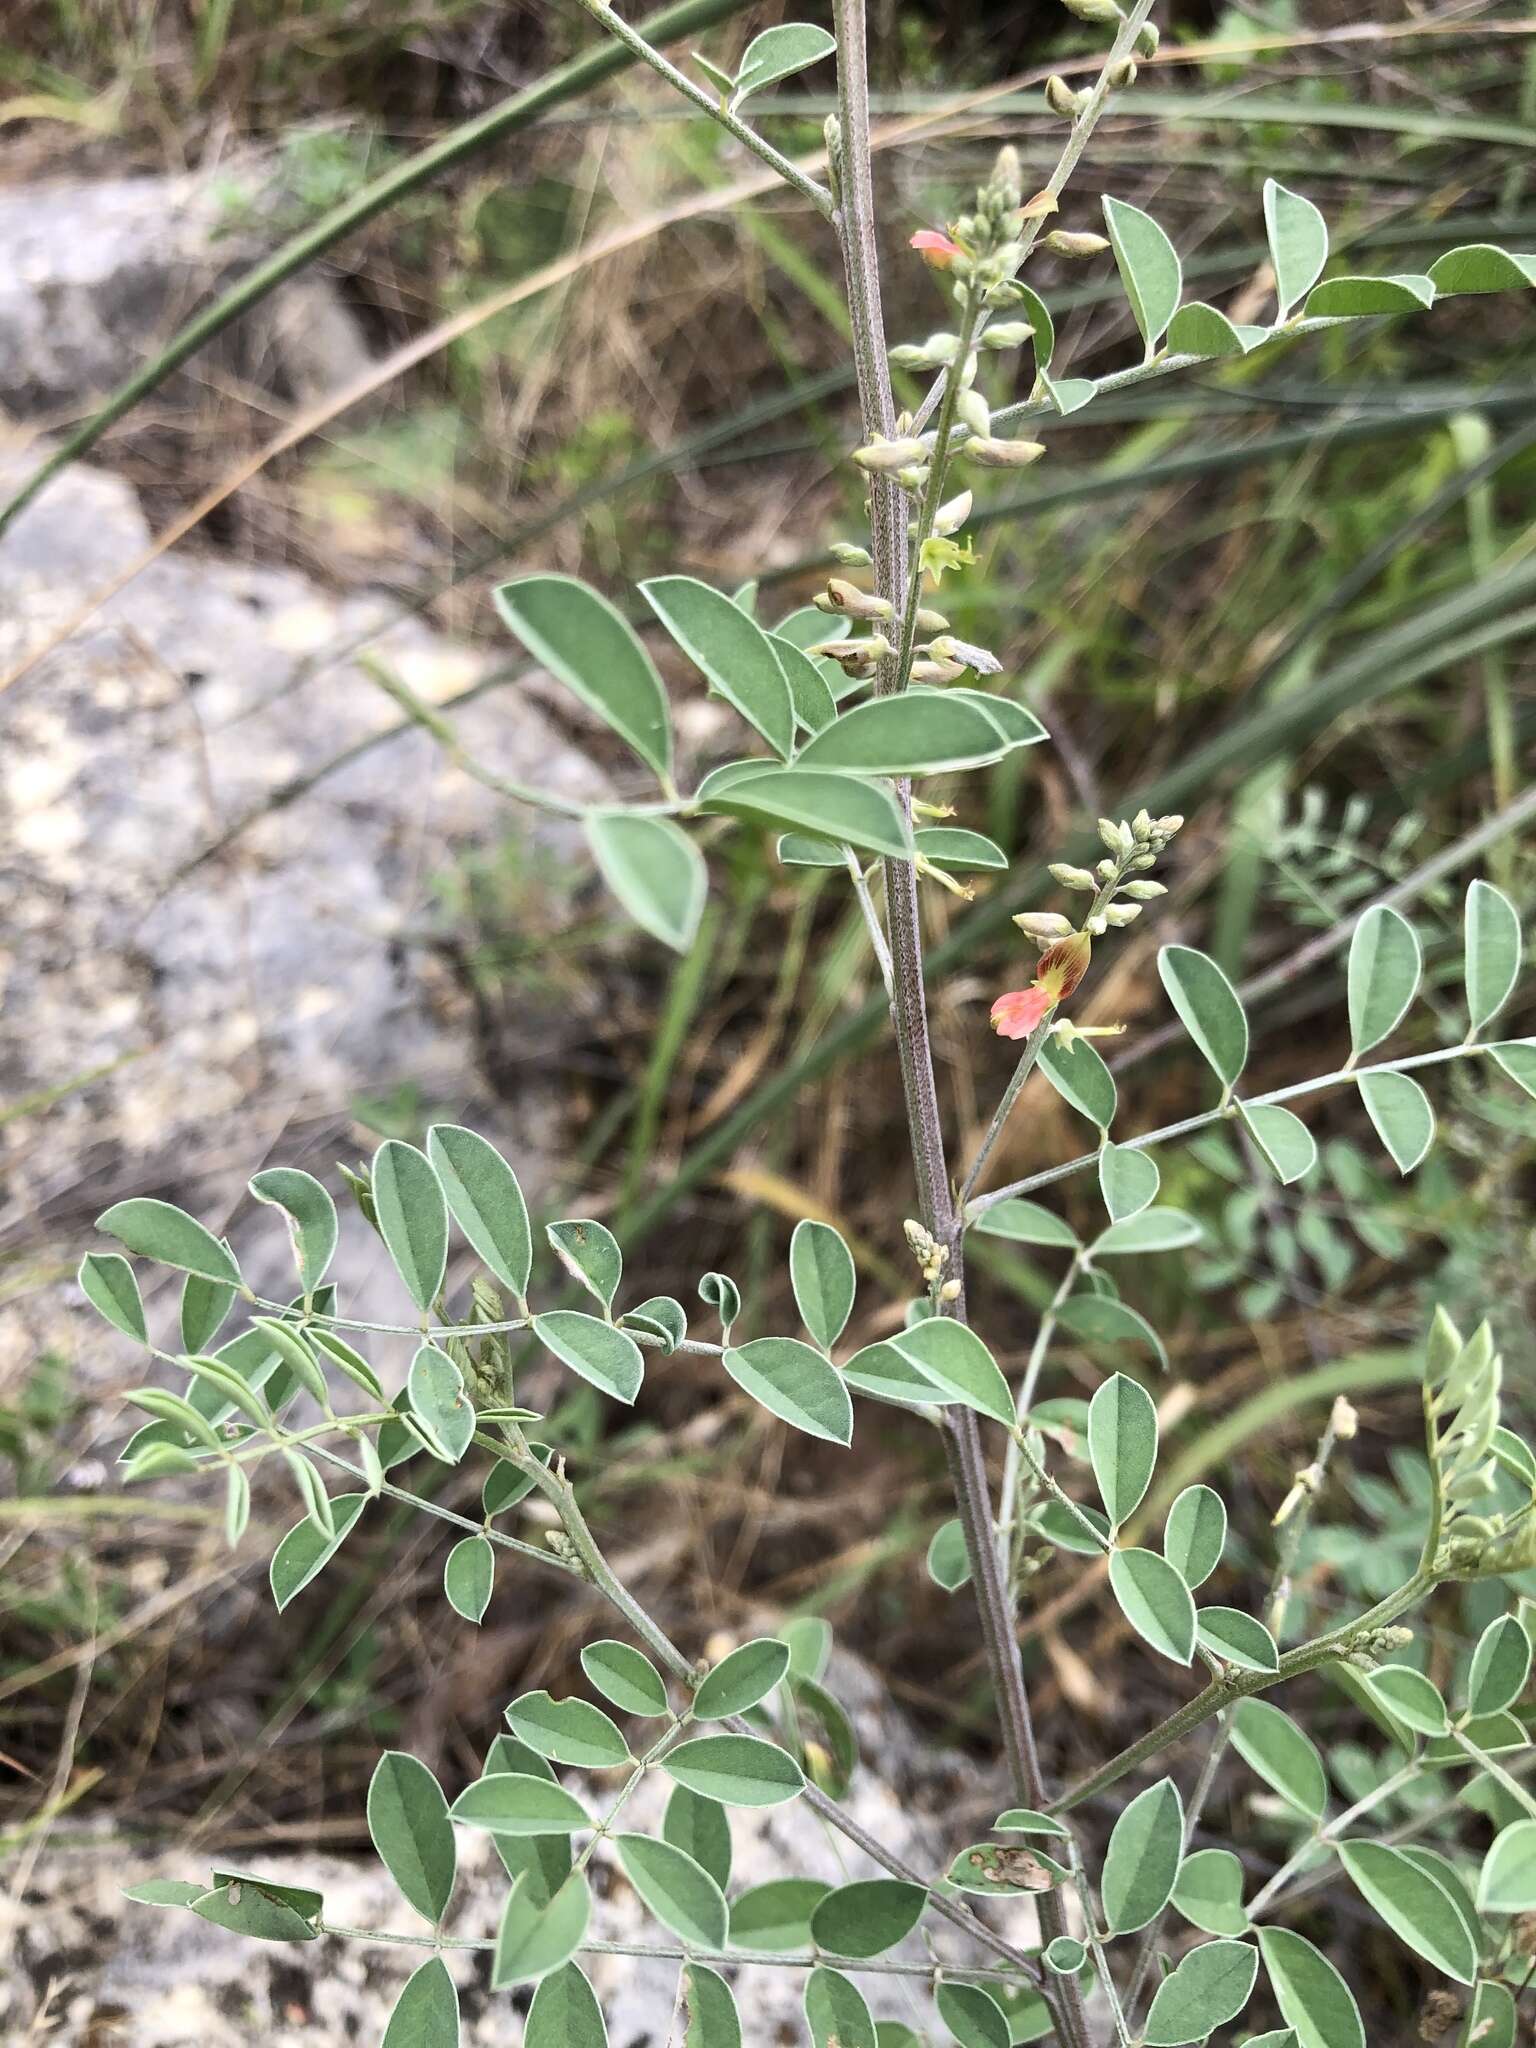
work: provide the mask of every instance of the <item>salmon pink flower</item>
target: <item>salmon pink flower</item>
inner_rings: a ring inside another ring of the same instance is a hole
[[[1060,1002],[1072,994],[1080,984],[1089,964],[1091,940],[1085,932],[1076,932],[1049,947],[1041,956],[1034,981],[1029,988],[1005,993],[996,1000],[990,1012],[990,1023],[999,1036],[1011,1039],[1027,1038]]]
[[[925,229],[914,233],[910,239],[910,246],[919,252],[929,267],[947,271],[964,252],[950,237],[938,231]]]

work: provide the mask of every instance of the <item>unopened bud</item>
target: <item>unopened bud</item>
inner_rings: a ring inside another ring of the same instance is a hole
[[[911,664],[910,678],[913,682],[929,684],[946,684],[958,681],[965,672],[965,664],[951,659],[918,659]]]
[[[1167,894],[1166,886],[1153,880],[1134,880],[1123,885],[1122,893],[1137,903],[1145,903],[1153,901]]]
[[[1160,45],[1160,32],[1154,23],[1146,21],[1138,29],[1135,39],[1134,47],[1138,55],[1149,58],[1155,55]]]
[[[938,537],[950,537],[959,530],[970,516],[973,503],[973,495],[968,489],[941,505],[934,518],[933,531]]]
[[[832,544],[830,551],[841,566],[852,568],[866,567],[871,565],[872,557],[868,549],[845,541]]]
[[[1105,253],[1112,246],[1107,238],[1091,232],[1062,230],[1055,230],[1044,238],[1044,246],[1054,254],[1072,260],[1082,260]]]
[[[974,435],[985,438],[990,434],[991,422],[990,408],[980,393],[972,389],[960,392],[957,397],[955,409],[958,418]]]
[[[1059,885],[1068,889],[1088,893],[1096,893],[1098,885],[1091,872],[1063,862],[1049,865],[1048,872]]]
[[[1148,811],[1144,807],[1138,810],[1132,822],[1132,834],[1138,842],[1143,842],[1150,837],[1153,827],[1153,821]]]
[[[930,474],[930,466],[925,462],[897,470],[894,481],[904,490],[915,495],[921,494],[925,488]]]
[[[991,651],[958,639],[951,635],[943,635],[932,642],[927,651],[936,660],[955,661],[983,676],[1002,673],[1002,663]]]
[[[1117,90],[1125,90],[1134,84],[1137,76],[1137,67],[1132,59],[1126,58],[1109,67],[1108,80],[1111,87]]]
[[[1331,1428],[1336,1439],[1341,1442],[1351,1441],[1357,1436],[1359,1423],[1357,1412],[1347,1398],[1341,1395],[1335,1400],[1331,1414]]]
[[[889,440],[878,440],[853,452],[853,461],[868,472],[878,474],[893,473],[923,459],[928,453],[921,441],[909,438]]]
[[[819,609],[830,609],[851,618],[863,620],[886,620],[892,616],[893,606],[888,600],[860,589],[843,579],[834,578],[829,580],[824,593],[819,593],[814,601]]]
[[[1005,145],[998,151],[987,192],[999,202],[1004,210],[1012,210],[1018,206],[1021,190],[1022,171],[1018,151],[1011,145]]]
[[[1107,925],[1113,928],[1125,928],[1141,915],[1141,906],[1134,904],[1112,904],[1105,906],[1102,915]]]
[[[1027,321],[995,322],[987,328],[981,339],[981,346],[989,350],[1001,351],[1020,347],[1032,339],[1033,329]]]
[[[1062,0],[1062,4],[1078,19],[1090,23],[1101,24],[1123,20],[1123,13],[1116,0]]]
[[[1025,912],[1014,915],[1012,922],[1029,937],[1045,941],[1053,941],[1058,938],[1070,936],[1073,927],[1068,919],[1060,913],[1042,912]]]
[[[1134,847],[1134,841],[1129,826],[1108,818],[1100,818],[1096,823],[1101,842],[1110,853],[1117,856],[1130,854]]]
[[[1167,814],[1155,820],[1155,828],[1166,837],[1172,837],[1183,827],[1185,820],[1183,814]]]
[[[1094,871],[1100,882],[1107,882],[1113,879],[1118,871],[1118,864],[1115,860],[1106,858],[1097,863]]]
[[[1047,452],[1043,444],[1024,440],[1006,440],[978,437],[966,443],[963,452],[964,457],[982,467],[1015,469],[1030,466]]]
[[[1045,100],[1050,111],[1064,119],[1075,120],[1080,112],[1087,96],[1073,90],[1061,77],[1053,75],[1047,81],[1044,91]]]
[[[915,623],[918,631],[925,634],[943,633],[950,622],[942,613],[921,607],[916,614]]]
[[[942,1284],[938,1292],[940,1302],[949,1303],[958,1299],[962,1289],[962,1283],[957,1279],[949,1279]]]

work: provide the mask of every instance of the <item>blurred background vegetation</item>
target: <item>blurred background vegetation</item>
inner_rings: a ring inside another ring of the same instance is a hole
[[[1169,900],[1097,962],[1080,1020],[1128,1027],[1118,1046],[1123,1129],[1142,1130],[1204,1103],[1208,1077],[1161,1041],[1155,945],[1180,936],[1270,992],[1254,1005],[1256,1087],[1334,1068],[1346,1056],[1339,921],[1397,884],[1427,945],[1431,1019],[1454,1035],[1461,893],[1472,873],[1497,879],[1529,919],[1536,485],[1532,302],[1506,295],[1305,341],[1099,403],[1051,432],[1046,462],[977,493],[977,567],[943,586],[957,633],[995,648],[1054,741],[970,782],[973,823],[1016,855],[1014,872],[968,901],[927,891],[940,1074],[968,1150],[1010,1065],[984,1024],[991,995],[1023,978],[1009,913],[1054,904],[1042,872],[1096,813],[1148,801],[1189,813]],[[416,191],[324,258],[380,356],[567,257],[566,276],[453,340],[244,484],[186,545],[297,564],[332,585],[384,587],[459,636],[496,643],[491,585],[537,565],[578,572],[614,593],[665,567],[730,587],[756,577],[766,617],[807,602],[828,543],[859,526],[844,322],[829,236],[791,194],[671,220],[695,194],[752,166],[649,76],[630,70]],[[362,1841],[362,1789],[382,1738],[470,1761],[513,1689],[567,1680],[586,1617],[530,1583],[474,1634],[443,1611],[432,1532],[382,1515],[282,1626],[269,1612],[259,1562],[226,1561],[209,1503],[72,1497],[62,1485],[88,1422],[69,1358],[48,1355],[0,1395],[0,1825],[13,1848],[65,1805],[170,1841],[191,1823],[260,1844]],[[860,1255],[867,1302],[901,1298],[909,1177],[896,1071],[861,930],[839,878],[778,869],[770,841],[733,830],[711,851],[717,889],[693,953],[677,963],[529,861],[511,837],[438,876],[431,946],[471,995],[481,1070],[492,1080],[521,1001],[557,1002],[571,1020],[551,1063],[566,1113],[570,1160],[549,1212],[602,1215],[645,1286],[692,1302],[704,1268],[735,1274],[754,1334],[782,1325],[789,1222],[807,1212],[836,1220]],[[1121,1284],[1168,1340],[1169,1488],[1202,1473],[1222,1485],[1258,1585],[1273,1511],[1341,1389],[1365,1411],[1359,1480],[1339,1479],[1306,1560],[1305,1597],[1326,1609],[1377,1588],[1350,1518],[1393,1522],[1416,1428],[1409,1347],[1437,1299],[1468,1325],[1490,1313],[1520,1402],[1532,1389],[1530,1204],[1536,1109],[1457,1063],[1438,1092],[1446,1143],[1403,1182],[1344,1095],[1313,1106],[1324,1160],[1307,1184],[1281,1191],[1228,1138],[1162,1156],[1164,1194],[1203,1223],[1199,1250],[1138,1261]],[[1259,186],[1272,173],[1316,199],[1358,269],[1419,270],[1454,242],[1536,246],[1536,23],[1488,5],[1381,5],[1367,22],[1337,0],[1172,1],[1160,56],[1104,125],[1062,218],[1089,228],[1107,186],[1164,220],[1200,293],[1238,310],[1264,298]],[[278,180],[281,227],[297,232],[372,176],[595,44],[579,6],[419,0],[12,0],[0,29],[0,170],[9,182],[226,165],[230,230],[243,225],[253,158]],[[760,1608],[825,1614],[938,1738],[985,1741],[988,1704],[970,1617],[923,1570],[947,1486],[925,1434],[867,1408],[851,1458],[785,1439],[697,1360],[676,1360],[621,1422],[578,1388],[550,1422],[641,1593],[699,1640]],[[905,237],[956,212],[1002,140],[1043,178],[1060,142],[1038,84],[1100,47],[1061,10],[873,0],[881,154],[891,338],[920,338],[946,315]],[[1077,1771],[1127,1709],[1141,1722],[1172,1682],[1131,1652],[1095,1578],[1047,1568],[1026,1630],[1052,1772]],[[211,384],[193,420],[130,414],[100,448],[163,526],[274,431],[271,405]],[[1038,272],[1075,370],[1131,360],[1130,320],[1105,264]],[[976,1314],[1004,1358],[1023,1358],[1056,1260],[992,1242],[976,1250]],[[1033,1083],[997,1166],[1001,1179],[1086,1149],[1089,1128]],[[391,1093],[346,1106],[358,1131],[417,1136],[437,1107],[406,1070]],[[814,71],[763,122],[786,152],[817,147],[830,79]],[[204,1590],[163,1618],[135,1584],[157,1550]],[[779,11],[740,5],[692,40],[724,60]],[[1449,1593],[1425,1655],[1447,1655],[1480,1615]],[[1050,1392],[1089,1391],[1099,1368],[1063,1345]],[[1098,1195],[1081,1179],[1061,1199],[1086,1229]],[[587,262],[600,236],[640,222],[627,248]]]

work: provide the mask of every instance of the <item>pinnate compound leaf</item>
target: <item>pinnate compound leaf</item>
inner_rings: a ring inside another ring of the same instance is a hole
[[[1512,1613],[1497,1617],[1482,1633],[1474,1652],[1467,1680],[1467,1704],[1474,1716],[1492,1713],[1510,1707],[1523,1691],[1530,1673],[1532,1658],[1530,1640],[1521,1622]]]
[[[1448,1889],[1404,1851],[1371,1840],[1345,1841],[1339,1845],[1339,1857],[1354,1886],[1378,1915],[1408,1946],[1447,1976],[1468,1985],[1476,1979],[1478,1946],[1459,1917]]]
[[[979,705],[956,693],[918,688],[892,696],[866,699],[848,710],[801,746],[796,761],[807,767],[842,770],[863,775],[917,776],[968,769],[998,760],[1008,748],[1004,733]]]
[[[301,1169],[276,1168],[257,1173],[249,1182],[250,1191],[257,1199],[280,1209],[287,1218],[302,1292],[308,1298],[320,1284],[334,1255],[339,1235],[339,1222],[334,1201],[322,1183]],[[186,1347],[195,1350],[204,1348],[202,1342]]]
[[[590,1913],[590,1892],[583,1874],[573,1873],[550,1899],[542,1899],[530,1872],[523,1872],[512,1885],[500,1922],[493,1957],[491,1983],[493,1990],[540,1978],[567,1962],[584,1939]]]
[[[1117,1224],[1136,1217],[1155,1200],[1160,1184],[1160,1172],[1154,1160],[1144,1151],[1107,1143],[1099,1152],[1098,1169],[1101,1192],[1112,1223]]]
[[[1163,1553],[1192,1590],[1204,1583],[1219,1564],[1226,1541],[1229,1520],[1223,1500],[1212,1488],[1199,1483],[1183,1489],[1170,1508],[1164,1530]]]
[[[471,1535],[454,1545],[444,1565],[444,1590],[450,1605],[464,1618],[476,1624],[480,1623],[489,1604],[494,1584],[494,1547],[484,1535]]]
[[[622,1276],[623,1258],[620,1246],[606,1226],[592,1219],[577,1218],[551,1222],[546,1227],[546,1237],[564,1269],[610,1311]]]
[[[532,1262],[532,1236],[526,1204],[515,1173],[492,1144],[478,1134],[458,1125],[434,1125],[427,1134],[427,1155],[436,1170],[454,1220],[481,1261],[521,1301],[526,1294]]]
[[[1276,1706],[1256,1698],[1241,1699],[1233,1711],[1231,1726],[1233,1744],[1250,1767],[1282,1798],[1314,1820],[1321,1818],[1327,1806],[1327,1779],[1322,1760],[1310,1738]]]
[[[1182,2048],[1182,2044],[1203,2041],[1217,2029],[1237,2018],[1249,2001],[1257,1974],[1259,1955],[1250,1943],[1232,1940],[1215,1940],[1190,1951],[1157,1989],[1142,2038],[1147,2048]]]
[[[1357,1083],[1361,1098],[1376,1132],[1402,1174],[1407,1175],[1422,1162],[1433,1142],[1435,1130],[1434,1111],[1422,1087],[1409,1075],[1392,1071],[1361,1073]]]
[[[1283,1184],[1290,1185],[1302,1179],[1317,1162],[1317,1146],[1309,1129],[1294,1113],[1280,1105],[1243,1105],[1240,1113],[1256,1144]]]
[[[692,1701],[695,1720],[723,1719],[741,1714],[764,1698],[784,1677],[789,1665],[789,1646],[778,1638],[760,1638],[739,1646],[711,1669],[702,1680]]]
[[[732,108],[739,108],[749,96],[787,78],[830,55],[836,47],[833,37],[819,26],[791,21],[760,32],[747,46],[738,69],[731,98]]]
[[[505,1709],[505,1717],[514,1734],[538,1752],[567,1765],[591,1769],[614,1768],[630,1762],[628,1748],[618,1727],[602,1709],[590,1702],[575,1698],[555,1699],[545,1689],[520,1696]]]
[[[1247,1021],[1240,1000],[1223,970],[1207,955],[1183,946],[1165,946],[1159,950],[1157,969],[1175,1009],[1193,1041],[1227,1088],[1234,1087],[1246,1063],[1249,1039]]]
[[[1307,1939],[1284,1928],[1261,1928],[1258,1937],[1263,1963],[1283,2018],[1295,2035],[1298,2048],[1366,2048],[1366,2036],[1352,1992],[1332,1962]]]
[[[707,897],[708,881],[704,860],[689,836],[671,818],[604,809],[585,814],[585,832],[600,873],[619,902],[641,928],[675,951],[686,952],[695,938]]]
[[[1523,948],[1519,917],[1506,895],[1480,878],[1469,885],[1465,906],[1465,975],[1471,1032],[1478,1035],[1503,1007],[1518,980]]]
[[[457,1364],[444,1352],[431,1344],[421,1344],[414,1357],[407,1382],[411,1413],[431,1453],[445,1463],[457,1464],[467,1450],[475,1430],[475,1411]]]
[[[687,1852],[666,1841],[637,1834],[619,1834],[612,1841],[625,1872],[644,1903],[658,1919],[691,1946],[713,1951],[725,1946],[729,1911],[719,1884]]]
[[[1422,970],[1421,947],[1412,925],[1388,905],[1375,905],[1360,918],[1351,940],[1347,976],[1352,1052],[1357,1058],[1387,1038],[1402,1020],[1417,993]]]
[[[813,1218],[797,1223],[790,1244],[790,1270],[792,1286],[802,1321],[818,1346],[828,1351],[841,1334],[853,1309],[856,1292],[856,1273],[852,1255],[838,1230]]]
[[[817,1905],[811,1916],[811,1936],[816,1946],[832,1955],[864,1958],[875,1957],[898,1945],[916,1926],[924,1910],[928,1895],[923,1886],[892,1879],[860,1880],[838,1887]]]
[[[374,1847],[406,1900],[429,1921],[440,1922],[451,1896],[456,1868],[456,1847],[446,1800],[432,1771],[412,1755],[389,1750],[380,1759],[370,1783],[367,1801],[367,1820]]]
[[[799,1878],[770,1880],[747,1889],[730,1905],[730,1946],[762,1953],[786,1953],[809,1945],[811,1921],[815,1909],[833,1890],[825,1881]]]
[[[1151,1923],[1162,1911],[1172,1895],[1182,1855],[1184,1821],[1181,1796],[1172,1778],[1165,1778],[1133,1798],[1116,1820],[1105,1856],[1101,1881],[1101,1894],[1106,1924],[1113,1934],[1131,1933]]]
[[[853,1422],[851,1401],[841,1377],[820,1352],[796,1339],[766,1337],[737,1348],[726,1348],[721,1361],[727,1373],[759,1404],[780,1419],[810,1435],[846,1446],[851,1441]]]
[[[1118,1528],[1129,1518],[1144,1497],[1155,1469],[1158,1447],[1158,1428],[1155,1406],[1144,1388],[1125,1374],[1117,1374],[1101,1384],[1088,1406],[1088,1452],[1100,1495],[1112,1524]]]
[[[1213,1606],[1197,1612],[1197,1640],[1203,1649],[1240,1669],[1269,1673],[1278,1671],[1278,1648],[1269,1630],[1262,1621],[1240,1610],[1222,1606]]]
[[[776,1745],[754,1737],[723,1734],[692,1738],[666,1753],[661,1765],[675,1781],[726,1806],[761,1807],[779,1804],[798,1795],[805,1781],[793,1757]]]
[[[936,2004],[939,2016],[961,2048],[1009,2048],[1010,2041],[1040,2038],[1033,2034],[1014,2034],[1007,2015],[990,1992],[981,1986],[943,1981],[936,1990]]]
[[[1242,1902],[1244,1873],[1241,1861],[1231,1850],[1209,1849],[1195,1852],[1182,1860],[1171,1899],[1176,1911],[1204,1932],[1230,1937],[1248,1932],[1249,1920]]]
[[[1196,1638],[1197,1617],[1192,1597],[1182,1578],[1161,1555],[1145,1549],[1115,1550],[1109,1560],[1110,1587],[1127,1620],[1152,1648],[1184,1666],[1192,1661]]]
[[[382,2040],[380,2048],[458,2048],[460,2037],[460,2016],[457,1990],[442,1958],[433,1957],[416,1970],[407,1982],[396,2003]]]
[[[609,602],[580,581],[560,575],[534,575],[503,585],[494,594],[500,615],[531,653],[612,729],[665,781],[672,767],[672,735],[666,698],[659,676],[634,631]]]
[[[728,1984],[717,1972],[701,1964],[689,1963],[683,1968],[683,1986],[685,2029],[682,2048],[742,2048],[742,2033],[734,1997]]]
[[[269,1575],[275,1604],[280,1612],[311,1583],[337,1551],[370,1497],[366,1492],[333,1496],[330,1505],[335,1534],[329,1538],[321,1536],[307,1516],[286,1533],[272,1556]]]
[[[976,1333],[950,1316],[936,1316],[919,1322],[891,1337],[889,1343],[933,1382],[943,1398],[971,1408],[1010,1427],[1015,1419],[1015,1405],[1009,1386],[988,1349]]]
[[[392,1260],[418,1309],[429,1311],[442,1286],[445,1272],[448,1238],[448,1212],[442,1186],[427,1155],[403,1141],[390,1138],[378,1148],[372,1167],[372,1196],[380,1231]]]
[[[152,1198],[133,1198],[113,1205],[96,1219],[96,1228],[119,1241],[131,1254],[238,1288],[242,1285],[240,1271],[231,1252],[202,1225],[175,1206]]]
[[[848,1976],[824,1966],[819,1966],[810,1973],[804,1995],[805,2012],[814,2048],[878,2048],[874,2022],[861,1992]]]
[[[1462,245],[1446,252],[1431,265],[1428,274],[1439,296],[1481,294],[1523,288],[1536,282],[1536,256],[1511,253],[1491,244]]]
[[[503,1765],[470,1784],[458,1796],[450,1810],[454,1822],[482,1828],[493,1835],[515,1838],[548,1835],[564,1835],[593,1826],[592,1819],[580,1803],[549,1776],[510,1768],[510,1762],[537,1760],[541,1773],[549,1768],[537,1751],[530,1751],[528,1759],[506,1755],[511,1746],[505,1738],[498,1738],[490,1761]]]
[[[1113,1121],[1117,1105],[1117,1087],[1105,1062],[1088,1040],[1077,1038],[1069,1047],[1053,1034],[1044,1040],[1037,1063],[1049,1082],[1069,1105],[1102,1130],[1107,1130]]]
[[[708,680],[713,693],[723,697],[761,735],[781,758],[787,759],[793,746],[795,719],[790,689],[769,636],[727,596],[688,576],[665,576],[640,584],[641,593],[673,639]]]
[[[523,2038],[523,2048],[607,2048],[608,2034],[597,1999],[577,1963],[570,1961],[540,1980],[528,2011]]]
[[[78,1273],[78,1282],[88,1301],[107,1322],[140,1345],[148,1344],[147,1327],[143,1303],[135,1274],[127,1259],[117,1253],[89,1253],[83,1258]],[[199,1350],[201,1345],[187,1345],[188,1350]]]
[[[590,1683],[621,1711],[642,1717],[663,1716],[670,1710],[664,1681],[649,1658],[635,1647],[618,1641],[605,1639],[582,1648],[579,1659]]]
[[[634,1402],[644,1378],[644,1359],[639,1346],[621,1329],[578,1311],[556,1310],[533,1317],[531,1327],[538,1340],[569,1368],[612,1398],[628,1405]]]
[[[1320,277],[1328,256],[1329,235],[1323,216],[1312,202],[1269,179],[1265,183],[1263,197],[1264,214],[1276,287],[1279,321],[1283,323]]]
[[[887,788],[851,774],[811,767],[776,769],[753,761],[750,773],[730,778],[707,778],[697,794],[699,810],[731,815],[781,831],[806,832],[871,853],[898,858],[911,857],[910,827]]]
[[[1490,1847],[1482,1867],[1477,1894],[1477,1909],[1484,1913],[1511,1914],[1536,1910],[1536,1820],[1527,1819],[1514,1822],[1502,1829]]]
[[[1166,234],[1151,216],[1127,203],[1106,195],[1103,206],[1107,229],[1126,296],[1150,356],[1177,310],[1182,287],[1180,259]]]

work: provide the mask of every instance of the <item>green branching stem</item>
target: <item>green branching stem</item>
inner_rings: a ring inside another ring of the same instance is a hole
[[[1123,1149],[1142,1150],[1188,1137],[1226,1118],[1238,1116],[1243,1105],[1252,1108],[1290,1102],[1373,1074],[1410,1071],[1496,1050],[1489,1044],[1463,1044],[1356,1068],[1338,1070],[1240,1101],[1233,1101],[1141,1135],[1116,1141]],[[963,1221],[966,1229],[997,1205],[1097,1167],[1099,1156],[1097,1150],[1033,1174],[975,1198],[966,1205]]]
[[[1422,1764],[1416,1759],[1408,1762],[1377,1785],[1327,1825],[1319,1828],[1263,1886],[1246,1909],[1250,1919],[1255,1920],[1265,1913],[1286,1889],[1294,1877],[1307,1867],[1319,1848],[1331,1849],[1358,1820],[1414,1781],[1420,1773]]]
[[[1024,1427],[1033,1404],[1035,1391],[1056,1329],[1059,1311],[1073,1290],[1085,1260],[1081,1250],[1071,1259],[1053,1298],[1042,1315],[1016,1396],[1016,1412],[1019,1431]],[[1017,1432],[1011,1436],[1005,1458],[998,1517],[1000,1535],[1008,1549],[1010,1586],[1016,1589],[1022,1549],[1023,1532],[1018,1513],[1023,1442]]]
[[[1436,1581],[1418,1571],[1405,1585],[1360,1617],[1282,1655],[1274,1673],[1230,1672],[1226,1677],[1214,1680],[1198,1695],[1076,1785],[1049,1810],[1063,1813],[1101,1794],[1134,1769],[1152,1759],[1237,1702],[1347,1655],[1360,1635],[1389,1624],[1420,1601]]]
[[[835,210],[832,195],[768,143],[716,97],[712,96],[657,51],[642,32],[628,24],[603,0],[579,0],[584,9],[634,55],[762,161],[830,221]]]
[[[1005,1088],[958,1192],[957,1205],[964,1213],[973,1189],[988,1161],[1019,1095],[1036,1066],[1044,1043],[1053,1028],[1053,1018],[1049,1014],[1027,1038],[1013,1074]]]

